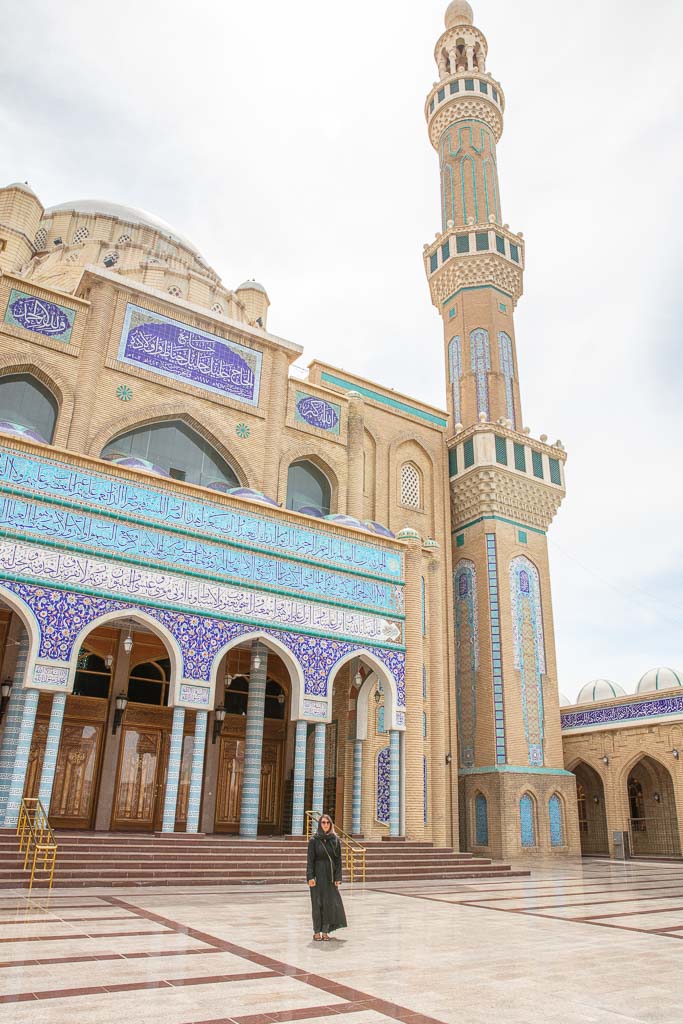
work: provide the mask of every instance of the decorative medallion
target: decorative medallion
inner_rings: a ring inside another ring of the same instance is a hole
[[[250,437],[251,432],[249,426],[244,423],[238,423],[235,429],[237,436],[242,439],[246,439]]]
[[[339,435],[340,430],[340,418],[341,410],[340,406],[326,401],[321,398],[310,395],[303,392],[296,392],[295,418],[297,422],[303,422],[318,429]]]
[[[117,398],[123,402],[127,402],[132,400],[133,396],[133,391],[129,386],[125,385],[119,385],[116,390],[116,394]]]

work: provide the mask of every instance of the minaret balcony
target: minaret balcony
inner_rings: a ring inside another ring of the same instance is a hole
[[[506,227],[491,224],[487,226],[470,225],[465,228],[450,227],[436,238],[434,242],[424,247],[423,256],[433,302],[438,307],[461,287],[493,285],[508,294],[515,306],[523,292],[524,246],[523,237],[512,232]]]
[[[565,495],[565,464],[567,455],[560,441],[553,445],[511,429],[504,423],[479,423],[460,431],[448,440],[449,470],[452,503],[455,521],[462,524],[483,514],[491,514],[516,520],[522,517],[533,526],[544,531],[548,529]]]
[[[451,124],[459,120],[475,118],[486,121],[493,131],[497,143],[500,139],[503,129],[503,115],[505,108],[505,98],[500,84],[488,74],[474,71],[461,71],[435,83],[425,102],[425,116],[428,123],[431,143],[436,147],[443,131]]]

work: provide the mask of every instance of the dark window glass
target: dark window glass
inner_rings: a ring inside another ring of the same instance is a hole
[[[238,676],[233,679],[229,688],[225,690],[224,704],[228,714],[237,715],[246,715],[247,710],[249,683],[245,677]]]
[[[445,88],[443,88],[439,90],[437,95],[437,99],[439,103],[443,102],[445,98]]]
[[[536,478],[543,479],[544,474],[543,471],[543,462],[541,453],[532,450],[532,461],[533,473]]]
[[[475,85],[474,80],[470,79],[466,79],[465,82],[465,90],[468,91],[474,91],[475,87]]]
[[[132,456],[147,460],[170,473],[173,478],[205,486],[218,481],[232,487],[240,487],[239,481],[231,468],[209,443],[180,421],[170,421],[136,429],[124,434],[110,442],[101,453],[101,457],[107,459]]]
[[[459,92],[459,83],[460,82],[457,81],[450,83],[450,91],[451,95],[455,94]]]
[[[456,245],[457,253],[461,254],[469,252],[469,235],[458,235],[456,238]]]
[[[525,446],[514,442],[514,458],[515,468],[520,471],[526,472],[526,457]]]
[[[457,453],[457,449],[453,449],[449,450],[449,476],[451,477],[457,475],[458,471]]]
[[[430,270],[432,273],[435,272],[438,266],[438,252],[433,252],[430,257]]]
[[[52,442],[58,409],[57,401],[48,390],[32,376],[27,375],[11,375],[0,378],[0,418],[31,429],[47,442]]]
[[[482,81],[480,81],[479,86],[480,84],[480,89],[481,93],[488,94],[488,84]]]
[[[442,247],[442,262],[444,262],[450,258],[450,241],[447,241]]]
[[[473,437],[464,442],[464,463],[466,469],[474,465],[474,444]]]
[[[168,698],[168,677],[170,673],[170,662],[167,658],[157,662],[148,662],[135,666],[131,671],[128,684],[128,700],[133,703],[146,704],[158,706],[167,704]]]
[[[507,447],[506,438],[496,435],[495,438],[495,444],[496,460],[500,465],[508,465],[507,452]]]
[[[492,93],[493,99],[497,102],[498,102],[499,96],[496,88],[492,86]]]
[[[550,474],[551,482],[557,485],[561,485],[561,479],[560,464],[558,460],[550,458],[549,461]]]
[[[475,237],[477,251],[485,251],[489,249],[489,241],[488,232],[478,232]]]
[[[499,253],[505,255],[505,241],[503,237],[496,234],[495,239],[496,237],[496,248]]]
[[[510,244],[510,256],[515,262],[519,262],[519,250],[518,245]]]
[[[319,509],[326,515],[330,513],[331,495],[331,486],[326,476],[313,464],[307,461],[295,462],[289,467],[288,476],[286,508],[295,511],[308,507]]]

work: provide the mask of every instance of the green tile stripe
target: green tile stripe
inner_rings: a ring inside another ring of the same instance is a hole
[[[156,520],[103,509],[95,505],[89,505],[76,501],[70,501],[22,488],[0,483],[0,494],[5,493],[38,504],[49,504],[71,511],[75,509],[88,514],[141,526],[161,532],[173,534],[189,538],[196,542],[198,533]],[[336,562],[312,558],[256,545],[252,545],[210,532],[202,532],[199,536],[208,543],[226,547],[231,547],[288,561],[301,563],[330,570],[354,577],[358,576],[384,583],[405,587],[405,580],[390,576],[385,576],[360,569],[349,569]],[[403,565],[402,553],[390,548],[380,546],[380,550],[390,551],[400,557]],[[365,544],[364,540],[358,539],[358,543]],[[240,512],[231,508],[230,511]]]
[[[485,767],[460,769],[458,773],[461,776],[491,774],[495,773],[502,774],[527,774],[561,776],[572,776],[572,773],[563,769],[555,769],[532,766],[501,765]]]
[[[81,597],[92,596],[131,605],[131,607],[154,607],[166,611],[173,611],[185,614],[199,615],[204,618],[215,619],[253,626],[258,630],[274,630],[318,637],[328,640],[343,640],[354,644],[359,648],[378,648],[403,652],[406,647],[402,644],[394,644],[367,640],[350,635],[340,634],[331,635],[325,632],[294,626],[261,621],[215,611],[197,612],[197,609],[150,599],[116,594],[95,588],[81,587],[72,587],[59,582],[36,579],[27,575],[5,572],[2,581],[12,581],[42,588],[76,594]]]
[[[356,391],[365,397],[371,400],[409,414],[443,428],[447,427],[447,420],[443,418],[405,403],[356,384],[337,377],[324,371],[320,376],[324,382],[335,385],[349,391]]]
[[[507,518],[494,515],[485,515],[451,530],[452,535],[459,533],[469,528],[486,521],[497,521],[546,537],[546,531],[532,527],[527,524],[518,522]]]

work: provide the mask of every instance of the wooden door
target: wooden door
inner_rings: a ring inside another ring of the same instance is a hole
[[[263,744],[259,812],[259,831],[268,834],[273,834],[280,830],[281,810],[282,772],[281,768],[282,756],[282,740],[264,740]]]
[[[91,829],[95,809],[98,771],[104,730],[102,722],[74,722],[69,720],[64,722],[57,760],[49,817],[52,825],[59,828],[74,829]]]
[[[162,810],[166,755],[163,730],[135,725],[124,725],[122,729],[112,822],[113,830],[154,831],[159,827]]]
[[[243,737],[232,734],[220,737],[215,823],[215,831],[220,832],[238,833],[239,829],[241,805],[242,784],[244,769],[244,752],[245,742]]]
[[[231,724],[231,730],[228,734],[221,736],[218,762],[215,828],[217,832],[239,833],[245,748],[244,729],[244,719]],[[260,833],[275,834],[282,829],[283,763],[284,741],[282,728],[272,728],[283,724],[266,722],[263,743],[258,828]]]

